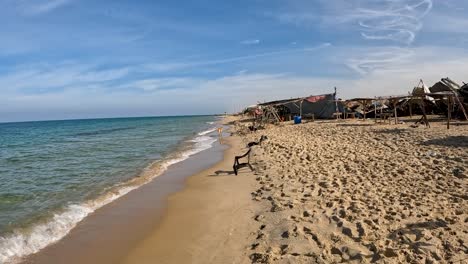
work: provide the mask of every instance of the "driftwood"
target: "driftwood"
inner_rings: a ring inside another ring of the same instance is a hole
[[[256,145],[260,145],[262,142],[263,141],[267,139],[267,137],[263,135],[262,135],[259,141],[257,142],[249,142],[247,145],[249,148]]]

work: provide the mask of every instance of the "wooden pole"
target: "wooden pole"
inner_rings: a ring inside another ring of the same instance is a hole
[[[380,105],[380,113],[382,119],[383,109],[383,101],[379,101]]]
[[[410,118],[412,118],[412,99],[410,99],[409,102],[409,108]]]
[[[343,119],[347,119],[347,113],[346,115],[347,111],[346,113],[346,107],[344,107],[343,110]]]
[[[455,98],[454,102],[455,104],[455,100],[457,102],[460,107],[460,108],[464,115],[466,120],[468,120],[468,115],[465,110],[464,105],[459,99],[459,98],[455,93],[454,100]]]
[[[300,115],[302,119],[302,110],[303,100],[301,100],[300,105]]]
[[[366,109],[367,104],[367,100],[363,100],[362,102],[361,100],[362,107],[364,114],[364,120],[366,120],[366,116],[367,108]]]
[[[447,106],[448,104],[448,110],[447,125],[447,129],[450,129],[451,112],[451,96],[449,95],[447,99],[448,99]]]
[[[339,110],[338,106],[337,93],[337,89],[338,88],[334,87],[334,95],[335,107],[335,111],[337,118],[338,120],[339,118]]]
[[[376,124],[377,122],[377,105],[375,101],[374,102],[374,120]]]
[[[419,103],[421,108],[421,109],[423,113],[423,119],[425,123],[426,127],[430,127],[429,121],[428,121],[425,109],[425,106],[423,97],[422,96]]]
[[[393,100],[394,112],[395,121],[395,125],[399,124],[398,123],[397,111],[396,104],[397,104],[397,100]]]

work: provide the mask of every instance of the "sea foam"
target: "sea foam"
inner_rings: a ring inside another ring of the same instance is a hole
[[[216,129],[217,128],[212,128],[210,129],[209,129],[205,131],[203,131],[197,134],[200,136],[206,135],[215,131]]]
[[[68,206],[61,212],[54,214],[54,216],[46,222],[35,225],[27,231],[23,230],[17,230],[12,234],[4,237],[0,235],[0,263],[17,263],[27,256],[38,252],[47,246],[58,241],[64,237],[81,221],[87,216],[99,208],[111,202],[137,188],[147,183],[167,170],[169,166],[185,160],[191,156],[205,150],[211,148],[216,139],[207,135],[216,129],[211,129],[198,133],[199,136],[189,141],[195,144],[189,149],[179,153],[174,157],[169,158],[160,162],[161,170],[156,174],[137,185],[133,185],[127,186],[123,185],[115,190],[115,189],[96,199],[79,204],[73,204]]]

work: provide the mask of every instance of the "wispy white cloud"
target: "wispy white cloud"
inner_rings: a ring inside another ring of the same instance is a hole
[[[325,43],[320,45],[312,47],[297,49],[287,49],[283,50],[252,54],[241,56],[210,60],[163,63],[149,63],[141,65],[133,65],[122,67],[116,67],[108,69],[99,69],[99,65],[95,64],[83,64],[72,62],[66,62],[50,64],[36,64],[26,65],[11,69],[0,75],[0,86],[4,92],[8,92],[12,94],[24,92],[28,94],[52,92],[50,93],[56,93],[58,88],[63,89],[70,89],[70,87],[89,87],[92,85],[101,85],[101,87],[108,88],[104,83],[127,78],[135,80],[118,85],[113,86],[114,91],[127,88],[134,88],[146,91],[151,91],[175,89],[184,89],[188,87],[196,87],[197,79],[188,77],[171,77],[170,74],[174,74],[183,69],[202,67],[239,62],[243,61],[289,54],[313,52],[323,48],[329,47],[330,43]],[[148,78],[136,77],[134,76],[141,76],[154,75],[154,73],[159,73],[169,77]],[[242,76],[245,72],[238,72]]]
[[[338,86],[341,97],[386,95],[406,93],[418,79],[423,78],[429,84],[447,76],[461,82],[468,68],[468,52],[461,50],[433,48],[410,48],[386,47],[369,49],[356,47],[358,48],[333,47],[332,53],[337,57],[335,63],[344,63],[361,75],[356,76],[340,77],[317,77],[299,76],[291,73],[275,74],[259,73],[243,70],[234,74],[215,78],[205,77],[146,77],[139,74],[133,75],[139,67],[104,69],[100,69],[95,65],[79,65],[72,63],[65,63],[57,65],[33,65],[19,68],[13,73],[0,75],[0,87],[6,87],[7,101],[0,99],[0,110],[8,106],[11,111],[18,110],[26,102],[34,102],[41,107],[47,108],[47,102],[51,100],[61,100],[69,102],[69,106],[54,102],[54,107],[72,107],[77,99],[90,103],[90,107],[98,107],[98,102],[104,102],[111,107],[117,107],[113,103],[132,101],[133,107],[138,108],[140,103],[148,109],[154,104],[163,105],[170,101],[174,103],[174,98],[181,98],[194,109],[207,109],[199,102],[226,102],[225,98],[234,98],[232,104],[227,106],[220,104],[213,108],[219,111],[230,110],[238,110],[239,107],[259,101],[330,92],[334,86]],[[48,94],[40,89],[53,89]],[[116,102],[109,102],[111,97]],[[61,87],[66,89],[53,90]],[[437,56],[444,53],[444,57]],[[35,89],[41,91],[36,93]]]
[[[309,9],[292,12],[274,13],[269,12],[264,15],[271,17],[282,23],[295,25],[302,27],[315,27],[319,26],[328,29],[336,30],[337,25],[347,25],[347,27],[358,31],[363,38],[369,40],[382,40],[393,41],[397,43],[410,44],[414,41],[416,35],[423,27],[423,19],[432,9],[433,5],[432,0],[341,0],[332,1],[318,0],[324,6],[319,15],[316,9]]]
[[[367,48],[359,47],[349,47],[334,51],[335,55],[334,63],[338,63],[342,61],[345,65],[358,74],[356,78],[365,80],[371,76],[379,75],[384,80],[389,79],[383,76],[386,74],[392,75],[395,80],[400,79],[399,75],[404,76],[412,75],[416,77],[422,75],[426,76],[431,76],[439,78],[445,76],[457,75],[457,78],[463,78],[462,72],[468,70],[468,63],[462,62],[468,59],[468,51],[461,48],[446,48],[434,46],[415,47],[415,48],[391,46],[384,46],[382,47]]]
[[[227,90],[219,94],[226,94],[231,90],[235,93],[239,92],[245,95],[242,100],[251,100],[244,105],[252,104],[257,101],[290,98],[290,97],[331,92],[334,86],[338,87],[340,97],[345,98],[364,96],[392,95],[407,94],[419,79],[423,79],[430,85],[444,77],[449,77],[458,82],[467,81],[466,70],[468,66],[468,53],[461,50],[454,50],[431,47],[432,48],[417,48],[406,51],[406,55],[396,59],[390,55],[385,65],[372,66],[372,70],[363,75],[345,78],[339,77],[319,77],[297,76],[289,74],[265,75],[248,74],[239,76],[229,76],[211,81],[203,86]],[[384,49],[380,55],[378,50],[372,51],[373,56],[385,57],[388,49]],[[357,50],[344,50],[343,53],[360,52]],[[447,54],[443,59],[436,54]],[[365,50],[361,49],[361,55],[364,55]],[[288,87],[288,89],[281,88]]]
[[[175,71],[194,66],[194,62],[179,62],[175,63],[173,62],[169,62],[163,63],[165,62],[158,63],[154,62],[156,63],[147,63],[143,65],[140,66],[140,70],[141,69],[145,71],[151,71],[161,73],[170,72]]]
[[[190,61],[178,62],[156,63],[147,63],[140,68],[151,71],[164,72],[168,72],[175,71],[183,69],[203,66],[218,65],[250,60],[261,58],[271,57],[281,55],[300,53],[314,52],[318,50],[332,46],[332,43],[323,43],[318,45],[302,48],[293,48],[272,51],[268,52],[256,53],[251,54],[242,56],[230,57],[223,58],[210,60]]]
[[[261,41],[258,39],[247,39],[249,40],[244,40],[240,42],[241,44],[246,45],[255,45],[260,43]]]
[[[138,89],[148,92],[156,92],[154,91],[160,92],[164,90],[168,90],[185,89],[197,86],[199,80],[195,78],[187,78],[172,77],[168,78],[156,78],[144,79],[131,82],[123,85],[122,87]]]
[[[351,57],[348,53],[344,56],[343,60],[347,66],[361,75],[365,75],[371,73],[375,71],[384,69],[393,68],[404,63],[409,62],[414,54],[413,50],[408,48],[392,47],[380,47],[378,48],[368,48],[364,51],[361,49],[356,50],[352,48]]]
[[[131,69],[127,68],[119,68],[103,70],[97,70],[95,65],[86,65],[67,63],[61,63],[52,65],[45,65],[37,64],[28,66],[24,66],[0,75],[0,87],[6,92],[20,94],[25,90],[29,93],[34,93],[38,91],[42,93],[49,90],[52,91],[57,88],[66,88],[70,86],[101,83],[120,79],[128,75]]]
[[[17,1],[23,13],[30,15],[37,15],[45,13],[50,12],[71,2],[71,0],[41,0],[37,1],[25,0],[19,0]]]
[[[331,46],[331,43],[323,43],[321,44],[316,46],[294,49],[287,49],[268,52],[260,53],[253,54],[249,55],[234,57],[221,59],[208,61],[201,63],[204,64],[220,64],[240,61],[260,58],[263,57],[267,57],[274,56],[282,54],[299,53],[307,52],[311,52],[315,51]]]
[[[323,26],[328,29],[343,27],[350,33],[361,37],[365,40],[366,48],[362,48],[356,52],[349,52],[341,57],[341,60],[350,68],[362,77],[372,75],[379,71],[388,70],[394,70],[403,65],[409,65],[415,58],[415,50],[411,47],[417,36],[423,29],[424,23],[431,20],[432,16],[427,16],[433,10],[433,4],[432,0],[354,0],[346,1],[338,0],[336,1],[321,1],[325,7],[326,11],[322,19]],[[377,46],[371,46],[378,41]]]
[[[191,107],[185,111],[225,111],[226,98],[238,105],[254,103],[258,100],[278,99],[330,91],[336,85],[344,96],[371,96],[386,93],[401,93],[420,78],[428,78],[427,83],[446,75],[460,81],[468,69],[464,60],[468,59],[465,45],[457,43],[467,42],[468,23],[460,10],[468,6],[457,0],[432,1],[428,0],[304,0],[279,1],[276,5],[257,4],[248,12],[241,12],[237,8],[225,16],[226,23],[218,23],[212,15],[225,5],[220,2],[209,7],[196,9],[197,15],[204,15],[206,19],[180,14],[177,4],[135,4],[130,1],[106,3],[70,0],[0,0],[0,20],[9,26],[2,28],[0,76],[0,114],[10,109],[17,111],[34,107],[72,111],[80,108],[77,101],[88,107],[116,113],[121,109],[134,113],[133,109],[164,109],[154,106],[182,102]],[[15,66],[44,61],[50,65]],[[67,10],[67,16],[51,16]],[[451,48],[441,49],[426,45],[439,45]],[[264,45],[263,33],[267,34],[268,45]],[[72,59],[71,64],[59,62]],[[316,41],[323,44],[313,46]]]
[[[127,80],[128,75],[124,75],[125,71],[121,72],[98,71],[94,77],[84,77],[90,70],[86,67],[70,71],[37,72],[33,70],[22,69],[20,74],[6,82],[5,76],[0,76],[0,86],[15,84],[20,85],[15,88],[28,87],[35,82],[51,82],[55,80],[54,86],[65,85],[69,88],[51,93],[25,93],[20,89],[0,97],[0,120],[8,120],[7,113],[29,113],[26,118],[32,118],[32,113],[43,113],[50,118],[54,118],[51,114],[63,113],[67,108],[72,114],[55,118],[72,118],[105,116],[146,115],[182,114],[191,113],[210,113],[241,110],[244,106],[266,100],[271,100],[331,92],[334,86],[338,87],[338,93],[341,98],[368,96],[406,94],[421,78],[429,85],[447,76],[458,82],[467,81],[466,72],[468,68],[468,52],[458,49],[443,49],[435,47],[417,48],[401,51],[397,47],[368,50],[364,48],[344,48],[340,49],[331,51],[336,54],[338,62],[347,58],[346,54],[355,54],[354,61],[348,62],[356,65],[358,71],[362,70],[365,74],[354,76],[320,77],[302,76],[290,73],[272,74],[248,71],[241,74],[234,74],[218,77],[149,77],[133,76]],[[406,53],[399,59],[384,59],[393,56],[387,52],[392,49],[397,53]],[[121,77],[127,77],[116,84],[105,81]],[[367,58],[377,57],[378,63],[364,59],[360,62],[358,57]],[[46,75],[47,79],[38,79],[42,72]],[[83,79],[87,81],[74,83],[78,79]],[[29,82],[19,83],[23,79]],[[443,58],[438,54],[444,54]]]
[[[403,43],[410,44],[414,41],[416,33],[422,28],[422,18],[426,16],[432,9],[432,0],[385,0],[387,1],[382,1],[385,5],[379,8],[371,8],[363,7],[356,9],[354,14],[352,14],[358,21],[359,24],[362,28],[362,36],[367,39],[374,40],[390,40]]]
[[[325,23],[332,25],[336,25],[336,23],[347,24],[357,24],[362,37],[369,40],[384,40],[393,41],[397,43],[410,44],[415,40],[416,34],[423,28],[423,19],[432,9],[433,5],[432,0],[365,0],[359,1],[352,0],[348,4],[352,3],[352,8],[335,10],[337,16],[324,16]]]
[[[247,73],[249,71],[246,69],[244,69],[239,71],[238,70],[237,75],[243,75]]]

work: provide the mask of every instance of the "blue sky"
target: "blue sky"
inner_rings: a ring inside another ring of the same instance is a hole
[[[0,0],[0,121],[10,121],[154,115],[201,114],[237,111],[243,107],[260,101],[331,92],[336,85],[341,98],[368,96],[406,94],[422,78],[429,86],[440,78],[449,76],[457,82],[468,81],[468,1],[450,0],[299,0],[278,1],[272,0],[202,1],[120,1],[62,0]]]

